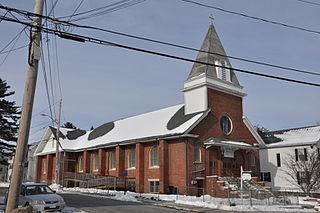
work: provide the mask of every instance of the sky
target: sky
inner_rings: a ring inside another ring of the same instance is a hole
[[[43,34],[43,60],[39,65],[39,69],[29,143],[40,141],[47,125],[52,125],[51,119],[40,114],[50,114],[44,77],[46,73],[52,111],[57,111],[57,104],[62,98],[62,123],[71,122],[78,128],[89,129],[111,121],[183,103],[183,84],[192,68],[192,63],[109,46],[87,43],[81,43]],[[179,0],[146,0],[138,4],[98,16],[73,22],[78,24],[94,26],[106,29],[186,46],[199,49],[211,22],[210,16],[214,18],[213,23],[228,55],[258,61],[320,73],[320,33],[312,33],[285,27],[226,13]],[[315,125],[320,123],[320,87],[311,86],[264,78],[236,72],[237,76],[247,95],[244,99],[244,113],[253,125],[258,125],[271,130],[275,130]],[[320,31],[320,5],[308,3],[300,0],[244,0],[240,1],[224,0],[196,0],[197,2],[274,21],[305,28]],[[3,49],[24,27],[19,24],[2,21],[0,25],[0,77],[7,81],[15,95],[11,97],[21,107],[26,76],[28,47],[13,51],[9,54],[3,53],[13,46]],[[60,26],[60,29],[70,32],[141,48],[188,58],[195,59],[197,52],[167,46],[92,30]],[[77,13],[112,4],[120,0],[67,0],[47,0],[45,13],[51,9],[53,3],[57,2],[50,16],[59,17],[73,14],[78,6]],[[308,75],[254,64],[236,60],[231,60],[232,67],[320,84],[319,75]],[[31,11],[33,11],[33,0],[18,1],[0,0],[1,5]],[[29,42],[28,33],[23,32],[12,48],[24,46]],[[4,11],[0,9],[0,14],[5,15]]]

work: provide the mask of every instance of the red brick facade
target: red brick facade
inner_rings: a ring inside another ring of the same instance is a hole
[[[112,147],[100,148],[96,150],[90,150],[74,153],[66,153],[64,160],[64,171],[79,173],[88,173],[119,177],[123,177],[123,172],[127,171],[127,178],[135,178],[135,187],[137,192],[150,192],[149,181],[159,181],[159,193],[168,193],[168,189],[176,186],[178,193],[185,194],[198,194],[200,188],[204,187],[207,193],[213,193],[212,189],[221,187],[217,181],[217,177],[222,176],[240,176],[240,165],[243,165],[244,169],[253,171],[254,176],[259,174],[259,160],[258,151],[249,151],[238,149],[235,153],[234,158],[224,158],[220,147],[216,146],[205,148],[203,142],[210,137],[221,138],[245,142],[251,144],[256,144],[257,142],[252,135],[243,122],[242,98],[220,92],[208,88],[208,105],[211,110],[207,116],[191,131],[191,134],[198,135],[198,138],[190,137],[178,137],[170,139],[163,139],[147,142],[138,142],[127,145],[123,145]],[[51,155],[39,156],[37,160],[37,174],[36,181],[41,182],[52,183],[55,178],[55,154]],[[220,125],[220,119],[223,115],[227,115],[232,120],[232,132],[228,135],[223,134]],[[154,147],[158,147],[158,166],[151,167],[150,150]],[[130,150],[135,150],[135,168],[128,168]],[[253,155],[255,158],[254,165],[249,166],[248,159],[248,155]],[[112,155],[115,155],[115,168],[110,168]],[[200,154],[199,161],[195,162],[195,153],[197,150]],[[93,168],[96,154],[98,165]],[[82,170],[80,164],[84,164]],[[221,196],[225,196],[222,192]]]

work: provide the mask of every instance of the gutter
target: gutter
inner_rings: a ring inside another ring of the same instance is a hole
[[[101,148],[109,148],[118,146],[122,146],[134,144],[139,143],[144,143],[161,140],[162,139],[169,139],[188,138],[198,138],[199,136],[200,135],[190,134],[183,134],[179,135],[165,135],[163,136],[150,138],[131,140],[120,142],[112,142],[108,144],[99,145],[87,148],[75,149],[64,149],[60,151],[67,152],[78,152],[94,150]],[[44,155],[51,154],[55,153],[55,151],[51,151],[53,152],[49,152],[36,154],[36,156],[40,156]]]

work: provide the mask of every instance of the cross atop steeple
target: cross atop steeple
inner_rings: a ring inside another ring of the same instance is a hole
[[[214,18],[212,14],[210,14],[209,18],[211,21],[211,25],[213,25]]]

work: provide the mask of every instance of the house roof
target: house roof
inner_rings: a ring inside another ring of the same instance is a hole
[[[76,130],[65,128],[60,128],[61,133],[59,139],[62,149],[70,151],[73,151],[105,146],[130,142],[149,140],[154,140],[163,137],[174,136],[188,134],[193,128],[196,125],[208,114],[209,110],[188,115],[184,115],[184,104],[174,106],[150,112],[127,118],[111,122],[106,123],[90,131],[80,130]],[[43,145],[37,150],[37,154],[41,154],[43,152],[51,152]],[[55,137],[56,134],[56,129],[52,127],[48,128]],[[46,136],[43,141],[48,141],[48,137]],[[51,151],[55,151],[53,147]]]
[[[295,128],[282,130],[265,132],[261,133],[262,138],[266,144],[267,148],[268,147],[293,146],[314,144],[320,141],[320,125],[316,125],[318,126],[314,126]]]
[[[212,23],[209,27],[208,31],[204,40],[201,47],[200,51],[197,56],[196,61],[207,62],[205,63],[215,64],[215,61],[224,61],[226,62],[228,67],[232,67],[231,66],[230,62],[227,56],[226,58],[226,53],[224,49],[217,33]],[[217,76],[214,66],[204,65],[205,64],[194,63],[194,64],[190,73],[188,77],[188,80],[194,77],[204,74],[213,78],[218,79]],[[231,83],[236,86],[240,86],[239,82],[235,74],[231,69],[230,71]],[[209,54],[211,53],[216,53],[214,54]]]

